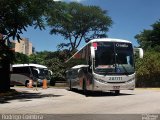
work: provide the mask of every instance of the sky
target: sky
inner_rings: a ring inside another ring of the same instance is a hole
[[[134,37],[145,29],[152,29],[151,25],[160,19],[160,0],[61,0],[62,1],[69,2],[73,2],[73,1],[81,3],[85,5],[94,5],[98,6],[103,10],[107,10],[108,12],[108,16],[110,16],[113,22],[113,25],[109,28],[109,32],[105,33],[107,34],[109,38],[115,38],[128,40],[132,42],[134,46],[138,46],[138,44],[135,38]],[[65,41],[63,37],[62,36],[52,35],[49,34],[50,30],[48,27],[44,30],[35,29],[31,27],[27,27],[27,32],[25,32],[20,36],[23,38],[28,38],[32,43],[35,48],[36,51],[56,51],[57,49],[57,45]],[[80,47],[84,46],[84,42],[80,43]],[[55,1],[59,1],[60,0],[55,0]]]

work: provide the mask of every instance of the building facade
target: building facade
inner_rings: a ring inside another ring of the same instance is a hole
[[[33,46],[32,48],[32,43],[26,38],[21,38],[23,39],[19,41],[21,42],[15,41],[15,52],[17,52],[22,53],[27,55],[31,55],[33,50],[32,51]]]

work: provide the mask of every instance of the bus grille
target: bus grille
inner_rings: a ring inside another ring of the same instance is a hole
[[[102,75],[104,75],[114,73],[114,69],[112,68],[110,69],[97,69],[96,68],[95,73]]]

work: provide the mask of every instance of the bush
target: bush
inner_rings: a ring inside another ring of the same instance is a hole
[[[137,72],[136,76],[137,80],[136,85],[138,87],[160,87],[160,54],[159,52],[149,51],[151,52],[146,52],[143,59],[137,59],[136,62],[136,72]]]

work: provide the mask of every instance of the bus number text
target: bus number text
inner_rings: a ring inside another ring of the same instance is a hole
[[[109,77],[109,80],[122,80],[122,77]]]

